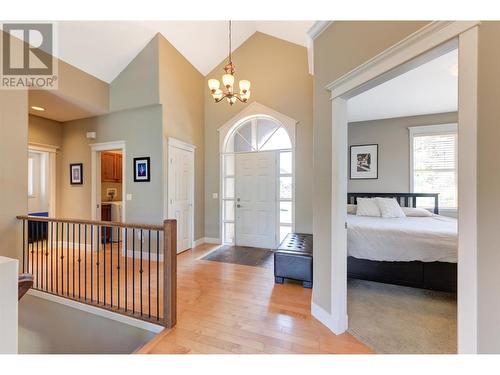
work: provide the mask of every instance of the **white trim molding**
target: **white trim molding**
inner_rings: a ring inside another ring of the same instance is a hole
[[[307,32],[306,49],[307,47],[308,62],[309,72],[312,76],[314,73],[314,40],[325,30],[330,26],[333,21],[316,21],[313,25]]]
[[[382,82],[387,80],[384,74],[400,65],[401,65],[438,46],[455,38],[460,34],[478,25],[480,21],[436,21],[430,23],[382,52],[334,81],[326,86],[327,90],[331,91],[331,99],[346,94],[352,90],[361,86],[376,78],[381,76]],[[375,81],[376,85],[382,83]]]
[[[105,309],[65,298],[33,289],[32,289],[27,292],[29,295],[57,303],[79,310],[116,321],[155,333],[158,333],[164,330],[163,326],[130,317],[126,315],[115,313]]]
[[[342,223],[342,215],[345,215],[345,193],[347,185],[347,174],[343,172],[347,164],[345,160],[347,153],[346,139],[347,119],[346,113],[348,99],[382,83],[415,67],[415,63],[422,64],[453,48],[458,48],[459,71],[458,128],[459,141],[458,154],[458,200],[459,204],[458,221],[458,278],[457,319],[458,353],[477,353],[477,155],[477,108],[478,54],[478,21],[440,21],[431,23],[326,86],[331,92],[332,116],[332,159],[331,266],[331,318],[327,318],[315,309],[313,313],[326,320],[326,325],[346,319],[347,295],[346,281],[347,269],[345,262],[347,256],[345,223]],[[342,327],[341,323],[333,327]],[[317,281],[313,287],[318,288]]]
[[[331,314],[318,305],[313,302],[311,304],[311,314],[324,325],[330,329],[333,333],[337,334],[341,334],[347,330],[347,326],[348,316],[346,315],[344,319],[338,320]]]

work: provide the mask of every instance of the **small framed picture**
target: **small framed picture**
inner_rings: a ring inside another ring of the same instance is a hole
[[[150,157],[143,157],[139,158],[135,158],[133,159],[134,165],[134,182],[149,182],[150,180]]]
[[[77,163],[73,164],[70,164],[70,184],[73,185],[79,185],[83,184],[83,164],[81,163]]]
[[[378,144],[370,144],[366,145],[354,145],[350,146],[350,179],[378,179]]]

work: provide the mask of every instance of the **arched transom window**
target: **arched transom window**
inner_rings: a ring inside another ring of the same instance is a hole
[[[247,120],[240,125],[230,134],[224,151],[227,153],[248,152],[253,152],[274,150],[287,149],[291,149],[292,147],[290,138],[285,128],[278,122],[272,118],[256,116]]]

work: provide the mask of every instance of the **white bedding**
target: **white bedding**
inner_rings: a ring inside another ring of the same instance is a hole
[[[437,215],[430,217],[413,217],[397,218],[365,217],[348,214],[347,219],[348,228],[347,233],[347,245],[348,255],[356,258],[380,261],[416,261],[431,262],[435,261],[457,263],[457,219]]]

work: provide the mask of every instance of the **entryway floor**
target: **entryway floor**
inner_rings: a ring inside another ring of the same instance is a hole
[[[227,245],[221,247],[202,258],[202,260],[213,261],[227,263],[250,266],[266,268],[273,268],[273,251],[269,249]]]

